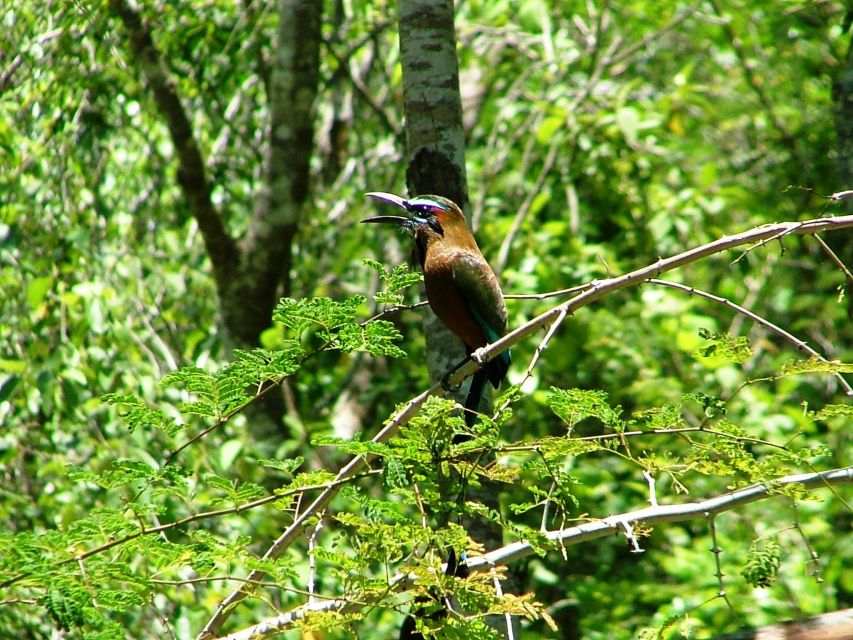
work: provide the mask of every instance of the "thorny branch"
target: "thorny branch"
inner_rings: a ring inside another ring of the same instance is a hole
[[[444,388],[458,385],[484,364],[542,328],[557,324],[580,308],[612,292],[642,283],[663,273],[735,247],[751,244],[773,237],[782,238],[788,234],[811,235],[821,232],[853,227],[853,215],[821,218],[797,222],[785,222],[765,225],[731,236],[726,236],[620,276],[591,282],[579,295],[548,310],[491,344],[477,351],[479,362],[469,361],[445,379],[444,384],[438,383],[408,401],[373,438],[372,442],[385,442],[396,434],[415,415],[431,395],[445,395]],[[267,559],[277,557],[303,533],[311,518],[328,506],[340,489],[340,484],[362,470],[372,460],[370,456],[352,458],[338,473],[333,484],[321,493],[268,548],[263,557]],[[234,591],[221,602],[198,636],[198,640],[207,640],[213,637],[238,604],[251,593],[250,583],[262,577],[263,571],[254,570],[247,577],[247,584]],[[272,620],[281,620],[283,626],[268,625],[269,621],[256,626],[248,636],[242,632],[228,636],[229,640],[253,637],[252,633],[258,633],[260,637],[288,625],[305,615],[306,611],[285,614]],[[610,531],[608,527],[601,528],[600,523],[608,523],[608,519],[566,530],[580,537],[579,541],[599,537]],[[529,553],[529,545],[518,543],[497,559],[490,556],[490,561],[510,562]],[[671,507],[658,507],[667,518],[672,518]],[[845,469],[843,479],[849,481],[850,469]],[[347,606],[345,601],[333,601],[333,611],[335,602],[341,607]],[[554,540],[558,542],[564,539],[558,536]]]
[[[769,483],[758,484],[702,501],[678,505],[662,505],[645,508],[568,528],[547,532],[544,536],[555,545],[573,545],[615,534],[640,525],[649,526],[661,523],[682,522],[703,517],[713,523],[713,518],[720,514],[779,494],[778,488],[796,484],[808,489],[812,489],[853,482],[853,466],[824,472],[786,476]],[[319,603],[307,604],[231,634],[219,638],[219,640],[257,640],[274,635],[292,627],[307,615],[319,612],[333,612],[344,614],[375,603],[334,599]],[[508,564],[534,554],[534,548],[528,543],[522,541],[507,545],[481,556],[468,559],[468,566],[471,572],[488,572],[498,565]],[[400,572],[391,579],[390,584],[394,591],[403,591],[412,584],[412,577]]]
[[[650,283],[680,290],[721,304],[745,316],[783,338],[799,350],[824,363],[828,362],[825,358],[803,341],[785,330],[759,315],[723,297],[712,294],[690,286],[675,282],[654,278],[650,278]],[[836,377],[848,396],[853,396],[853,389],[841,373],[834,373]]]

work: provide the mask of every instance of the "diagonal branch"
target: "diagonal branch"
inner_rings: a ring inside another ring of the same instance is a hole
[[[738,246],[755,243],[770,237],[789,234],[812,235],[816,233],[853,227],[853,215],[833,218],[821,218],[798,222],[786,222],[764,225],[733,236],[727,236],[620,276],[593,282],[577,296],[545,312],[491,344],[476,352],[479,362],[469,361],[446,378],[445,385],[451,388],[457,386],[485,363],[495,358],[502,352],[544,327],[548,327],[565,316],[609,293],[641,283],[662,273]],[[360,472],[371,461],[370,456],[352,458],[338,473],[332,484],[315,499],[266,551],[264,559],[277,557],[300,536],[313,518],[328,505],[340,490],[341,482]],[[217,606],[216,611],[198,636],[198,640],[212,639],[238,604],[251,593],[251,584],[263,576],[264,571],[254,570],[248,575],[246,584],[233,592]],[[385,442],[415,415],[431,395],[443,396],[446,392],[442,384],[436,384],[408,401],[403,408],[393,415],[384,428],[372,438],[372,442]]]
[[[220,214],[211,200],[211,188],[200,149],[194,136],[192,126],[178,94],[171,74],[154,42],[149,24],[143,20],[132,0],[108,0],[112,12],[119,17],[127,30],[130,42],[130,49],[139,66],[143,79],[152,92],[157,107],[165,120],[178,157],[178,179],[191,211],[198,224],[220,288],[224,282],[229,281],[236,263],[236,246],[224,227]]]
[[[713,498],[686,504],[652,506],[567,528],[546,532],[543,536],[556,545],[573,545],[620,533],[627,527],[634,528],[638,525],[648,526],[663,523],[683,522],[700,518],[711,519],[720,514],[757,501],[780,495],[780,488],[795,485],[808,489],[819,489],[853,482],[853,466],[827,471],[787,476],[734,491]],[[322,602],[310,602],[295,609],[223,637],[218,640],[255,640],[277,634],[294,626],[308,615],[323,612],[343,614],[376,605],[384,595],[378,597],[335,599]],[[471,572],[484,572],[537,553],[531,544],[522,541],[507,545],[483,555],[468,560],[467,565]],[[397,593],[411,587],[413,577],[399,572],[389,580],[389,588]]]
[[[826,359],[806,343],[782,328],[746,308],[727,299],[681,283],[654,278],[650,278],[650,283],[683,291],[691,295],[695,295],[721,304],[751,319],[758,324],[779,335],[799,350],[824,363],[829,363]],[[835,376],[848,395],[853,397],[853,389],[840,372],[835,372]]]
[[[750,245],[771,238],[782,238],[787,235],[812,235],[825,231],[853,228],[853,215],[830,218],[819,218],[798,222],[784,222],[763,225],[733,236],[724,236],[719,239],[670,257],[620,276],[589,282],[579,295],[543,313],[504,336],[499,340],[478,350],[476,363],[472,361],[461,367],[447,380],[448,384],[455,385],[474,373],[479,367],[495,358],[505,350],[510,348],[529,335],[544,327],[548,327],[564,313],[572,314],[578,309],[608,294],[637,284],[671,270],[687,265],[714,254],[743,245]]]

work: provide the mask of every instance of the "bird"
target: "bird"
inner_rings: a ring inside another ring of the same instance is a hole
[[[391,193],[369,192],[365,196],[376,201],[393,205],[406,212],[406,216],[384,215],[367,218],[360,222],[397,225],[413,236],[416,258],[422,269],[428,303],[435,315],[465,345],[467,357],[480,348],[499,339],[507,331],[507,312],[498,278],[481,252],[460,208],[452,200],[436,195],[420,195],[407,199]],[[497,389],[506,376],[511,360],[510,352],[506,350],[488,362],[475,373],[465,401],[465,422],[470,429],[478,416],[486,379]]]
[[[416,605],[404,620],[399,635],[399,640],[424,640],[424,635],[417,631],[417,618],[427,621],[437,622],[447,617],[448,609],[459,610],[454,598],[439,593],[437,589],[430,589],[428,597],[423,596],[416,599]],[[445,575],[465,579],[469,578],[470,570],[467,564],[467,556],[464,552],[458,562],[454,548],[450,548],[446,564]]]

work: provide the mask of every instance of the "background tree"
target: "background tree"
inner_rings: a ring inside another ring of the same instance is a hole
[[[217,618],[224,634],[294,611],[278,628],[323,626],[330,637],[394,635],[412,597],[453,589],[471,611],[527,611],[526,637],[553,637],[544,613],[558,620],[563,637],[705,634],[851,606],[851,587],[843,570],[850,546],[850,496],[844,473],[784,484],[784,494],[709,520],[684,520],[563,547],[536,534],[643,508],[653,493],[662,506],[698,502],[759,480],[849,467],[849,408],[841,366],[811,361],[770,325],[783,328],[828,359],[850,362],[849,312],[843,286],[850,276],[812,235],[793,235],[684,263],[670,282],[618,289],[608,278],[772,221],[807,219],[841,212],[824,196],[842,190],[833,120],[833,83],[842,81],[848,43],[842,3],[785,2],[461,3],[455,13],[471,216],[481,245],[511,294],[538,294],[599,281],[552,333],[531,332],[513,345],[515,392],[497,400],[496,422],[473,447],[497,448],[499,464],[479,468],[470,481],[501,480],[498,511],[471,500],[464,513],[498,523],[508,540],[526,541],[530,599],[497,598],[489,571],[456,582],[433,572],[448,546],[474,545],[457,526],[428,527],[444,467],[471,464],[445,444],[456,423],[443,402],[409,404],[402,433],[387,446],[348,440],[355,433],[373,434],[394,408],[430,386],[420,308],[400,308],[420,298],[412,277],[362,263],[372,255],[390,266],[404,263],[408,247],[355,226],[369,212],[360,195],[367,190],[404,191],[403,93],[394,6],[367,0],[349,3],[21,4],[3,8],[0,59],[0,314],[0,463],[3,475],[0,635],[47,637],[58,629],[70,637],[196,637],[251,574],[258,578],[236,606]],[[555,298],[508,299],[513,328],[558,304]],[[281,426],[244,412],[256,396],[274,397],[284,388]],[[380,458],[338,483],[329,471],[368,451]],[[844,265],[849,232],[827,226],[826,240]],[[473,637],[489,633],[478,620],[441,620]],[[418,579],[387,584],[398,571]],[[319,606],[333,595],[346,607]]]

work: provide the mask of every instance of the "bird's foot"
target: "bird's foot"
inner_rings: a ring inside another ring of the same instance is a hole
[[[444,391],[449,393],[453,393],[457,391],[462,387],[461,383],[455,385],[451,385],[449,381],[452,376],[456,371],[457,369],[455,368],[450,371],[442,376],[440,383]]]
[[[453,386],[449,382],[450,378],[463,366],[468,362],[470,356],[467,356],[454,366],[445,374],[441,377],[441,385],[444,390],[449,393],[452,393],[459,390],[462,386],[462,382]]]
[[[471,360],[480,365],[484,365],[486,363],[485,356],[485,348],[481,347],[473,351],[470,355]]]

